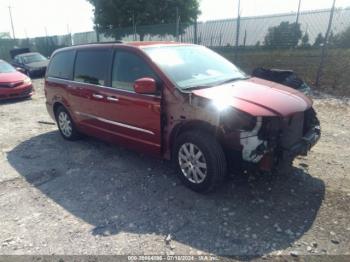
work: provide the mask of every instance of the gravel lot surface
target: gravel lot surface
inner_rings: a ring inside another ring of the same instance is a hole
[[[307,158],[296,159],[293,169],[275,177],[258,177],[251,179],[240,177],[228,181],[219,191],[204,196],[190,191],[179,183],[169,163],[90,138],[75,142],[68,142],[63,140],[47,114],[44,102],[43,80],[34,80],[36,93],[32,100],[3,102],[0,108],[0,254],[28,254],[33,255],[70,254],[147,254],[151,255],[164,254],[206,254],[263,257],[283,254],[297,256],[313,254],[350,255],[350,100],[322,97],[315,98],[315,105],[322,123],[323,137]]]

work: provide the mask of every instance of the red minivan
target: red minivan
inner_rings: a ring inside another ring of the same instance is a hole
[[[47,109],[52,118],[56,120],[62,136],[68,140],[76,140],[83,133],[163,158],[174,161],[180,178],[187,186],[198,192],[207,192],[221,184],[228,172],[254,170],[270,171],[278,167],[280,163],[308,153],[320,138],[320,125],[310,99],[296,90],[268,81],[248,76],[230,62],[216,53],[202,46],[169,42],[136,42],[134,43],[110,43],[75,46],[58,50],[52,55],[45,79],[45,89]]]

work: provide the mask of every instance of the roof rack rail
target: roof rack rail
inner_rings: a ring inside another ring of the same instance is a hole
[[[89,45],[96,44],[121,44],[125,42],[118,40],[117,41],[113,41],[101,42],[97,42],[85,43],[74,45],[75,46]]]
[[[120,43],[124,43],[124,42],[120,40],[115,40],[117,41],[113,41],[99,42],[95,42],[90,44],[107,44]]]

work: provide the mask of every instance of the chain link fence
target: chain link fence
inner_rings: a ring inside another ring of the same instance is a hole
[[[42,37],[27,39],[19,39],[15,41],[10,39],[0,40],[0,59],[9,60],[9,50],[15,47],[28,47],[32,50],[40,52],[49,57],[55,49],[66,46],[99,42],[108,42],[118,40],[127,41],[175,41],[200,44],[211,48],[220,53],[249,73],[257,67],[292,69],[311,84],[315,84],[317,74],[320,70],[321,55],[325,62],[322,68],[322,76],[319,87],[324,90],[339,94],[350,94],[350,74],[344,73],[350,71],[350,8],[343,9],[335,9],[327,42],[325,39],[330,20],[332,10],[323,10],[303,12],[298,15],[294,13],[252,17],[242,17],[238,19],[230,19],[184,24],[179,23],[143,26],[139,25],[112,30],[106,33],[87,32],[70,35]],[[327,52],[322,52],[323,45],[327,45]]]

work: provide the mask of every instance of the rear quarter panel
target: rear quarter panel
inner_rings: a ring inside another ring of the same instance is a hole
[[[61,104],[68,110],[70,114],[73,118],[74,120],[74,116],[71,111],[71,107],[68,99],[67,86],[65,80],[60,80],[47,77],[45,80],[45,88],[46,104],[48,112],[53,120],[55,120],[54,107],[57,103]]]

